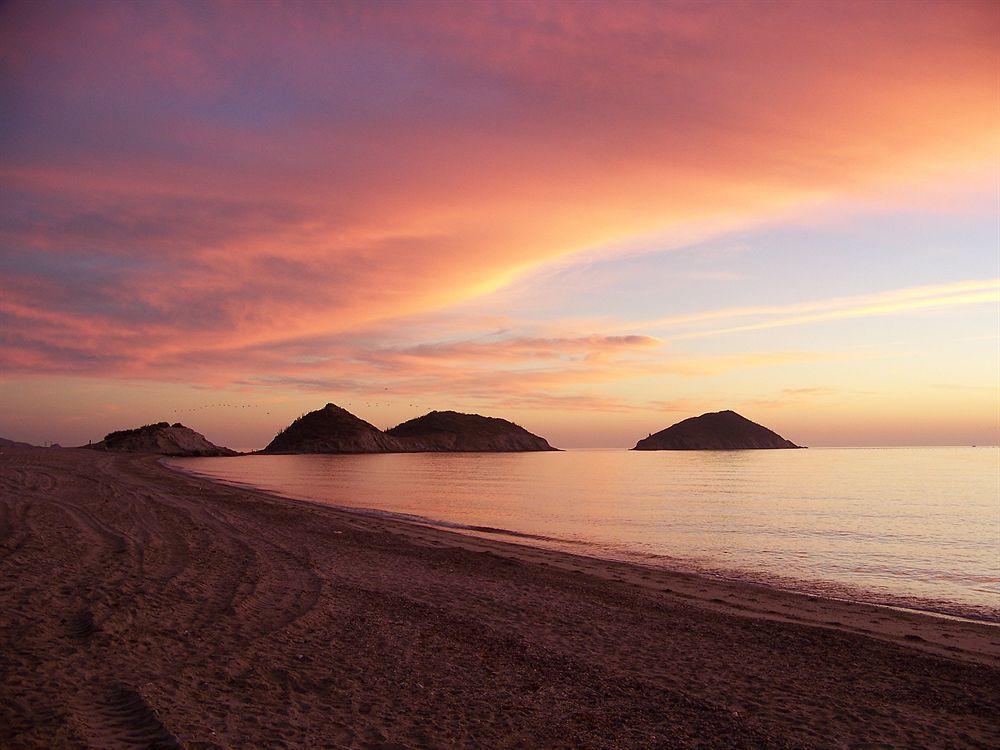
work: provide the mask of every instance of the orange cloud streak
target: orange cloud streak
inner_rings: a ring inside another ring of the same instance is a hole
[[[768,5],[536,4],[309,5],[298,16],[282,5],[207,6],[203,14],[181,5],[8,6],[0,32],[0,65],[18,114],[5,145],[0,184],[12,198],[0,231],[0,244],[18,259],[0,278],[5,324],[12,332],[0,352],[9,368],[158,377],[165,361],[195,376],[206,353],[256,352],[260,360],[239,360],[243,371],[268,364],[265,348],[300,338],[351,333],[379,321],[430,311],[502,286],[524,271],[560,255],[697,221],[727,223],[827,195],[862,191],[996,158],[996,6],[988,3],[827,4],[806,2]]]

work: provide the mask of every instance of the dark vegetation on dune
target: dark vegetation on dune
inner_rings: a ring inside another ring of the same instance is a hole
[[[105,443],[113,443],[131,437],[137,437],[152,434],[160,430],[172,427],[179,428],[185,427],[179,422],[172,425],[166,422],[159,422],[143,425],[137,428],[119,430],[108,433],[104,438]]]
[[[102,441],[86,446],[92,449],[105,451],[151,453],[169,456],[185,457],[206,456],[229,456],[236,455],[235,451],[213,444],[202,435],[180,423],[157,422],[144,425],[137,428],[119,430],[108,433]]]
[[[27,443],[16,441],[0,437],[0,447],[12,447],[23,448],[34,447]]]
[[[772,431],[751,421],[731,410],[725,410],[683,420],[638,442],[632,450],[732,450],[755,449],[791,449],[800,447]]]

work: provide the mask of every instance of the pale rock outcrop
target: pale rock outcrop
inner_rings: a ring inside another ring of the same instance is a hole
[[[179,457],[212,456],[235,456],[236,452],[212,443],[199,433],[179,423],[160,422],[133,429],[120,430],[108,434],[102,441],[86,446],[95,450],[147,453]]]

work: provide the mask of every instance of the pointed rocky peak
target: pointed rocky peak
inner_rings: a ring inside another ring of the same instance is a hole
[[[393,439],[388,437],[379,429],[348,411],[332,403],[327,403],[324,407],[301,416],[280,432],[262,452],[267,453],[377,453],[398,451],[398,447]]]

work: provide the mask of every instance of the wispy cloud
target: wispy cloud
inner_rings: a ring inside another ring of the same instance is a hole
[[[18,330],[4,357],[67,372],[92,370],[95,357],[114,355],[108,374],[133,374],[159,361],[355,330],[471,299],[553,259],[687,226],[732,226],[830,194],[911,178],[929,167],[978,163],[994,146],[995,118],[995,61],[981,5],[911,6],[903,16],[888,6],[850,6],[832,14],[820,4],[802,3],[720,9],[709,5],[616,4],[383,4],[356,12],[349,3],[243,7],[105,3],[92,6],[6,3],[0,28],[0,61],[10,113],[5,122],[0,229],[0,286],[6,327]]]
[[[662,342],[652,337],[633,334],[620,335],[594,335],[550,338],[530,337],[517,337],[499,338],[487,341],[478,340],[420,344],[397,349],[391,352],[394,356],[402,358],[463,360],[503,359],[508,360],[534,360],[560,358],[581,358],[593,360],[634,350],[641,350],[660,345]]]
[[[14,2],[0,6],[0,69],[5,107],[0,171],[0,377],[52,375],[250,389],[272,394],[391,392],[541,409],[625,411],[656,399],[683,403],[665,384],[835,360],[843,355],[806,337],[765,352],[741,344],[715,350],[681,341],[724,334],[996,302],[996,281],[920,288],[780,306],[733,307],[670,317],[659,312],[719,307],[723,293],[767,300],[755,268],[734,271],[728,258],[753,254],[739,232],[766,219],[797,217],[818,202],[837,203],[994,164],[996,153],[996,5],[971,2],[829,6],[818,1],[727,6],[698,3],[311,3],[301,4]],[[663,247],[718,253],[715,262],[680,268],[666,290],[638,270],[615,277],[610,259],[637,252],[637,240],[663,237]],[[710,251],[699,242],[732,231],[733,243]],[[613,391],[639,382],[649,391],[633,400]],[[573,270],[571,259],[590,262],[591,281]],[[482,315],[488,294],[504,298]]]
[[[667,336],[671,341],[847,319],[872,317],[915,312],[938,308],[1000,302],[1000,279],[966,281],[950,284],[921,286],[872,294],[776,306],[736,307],[657,319],[632,324],[637,330],[678,331]],[[725,324],[753,318],[760,320],[734,325]]]

